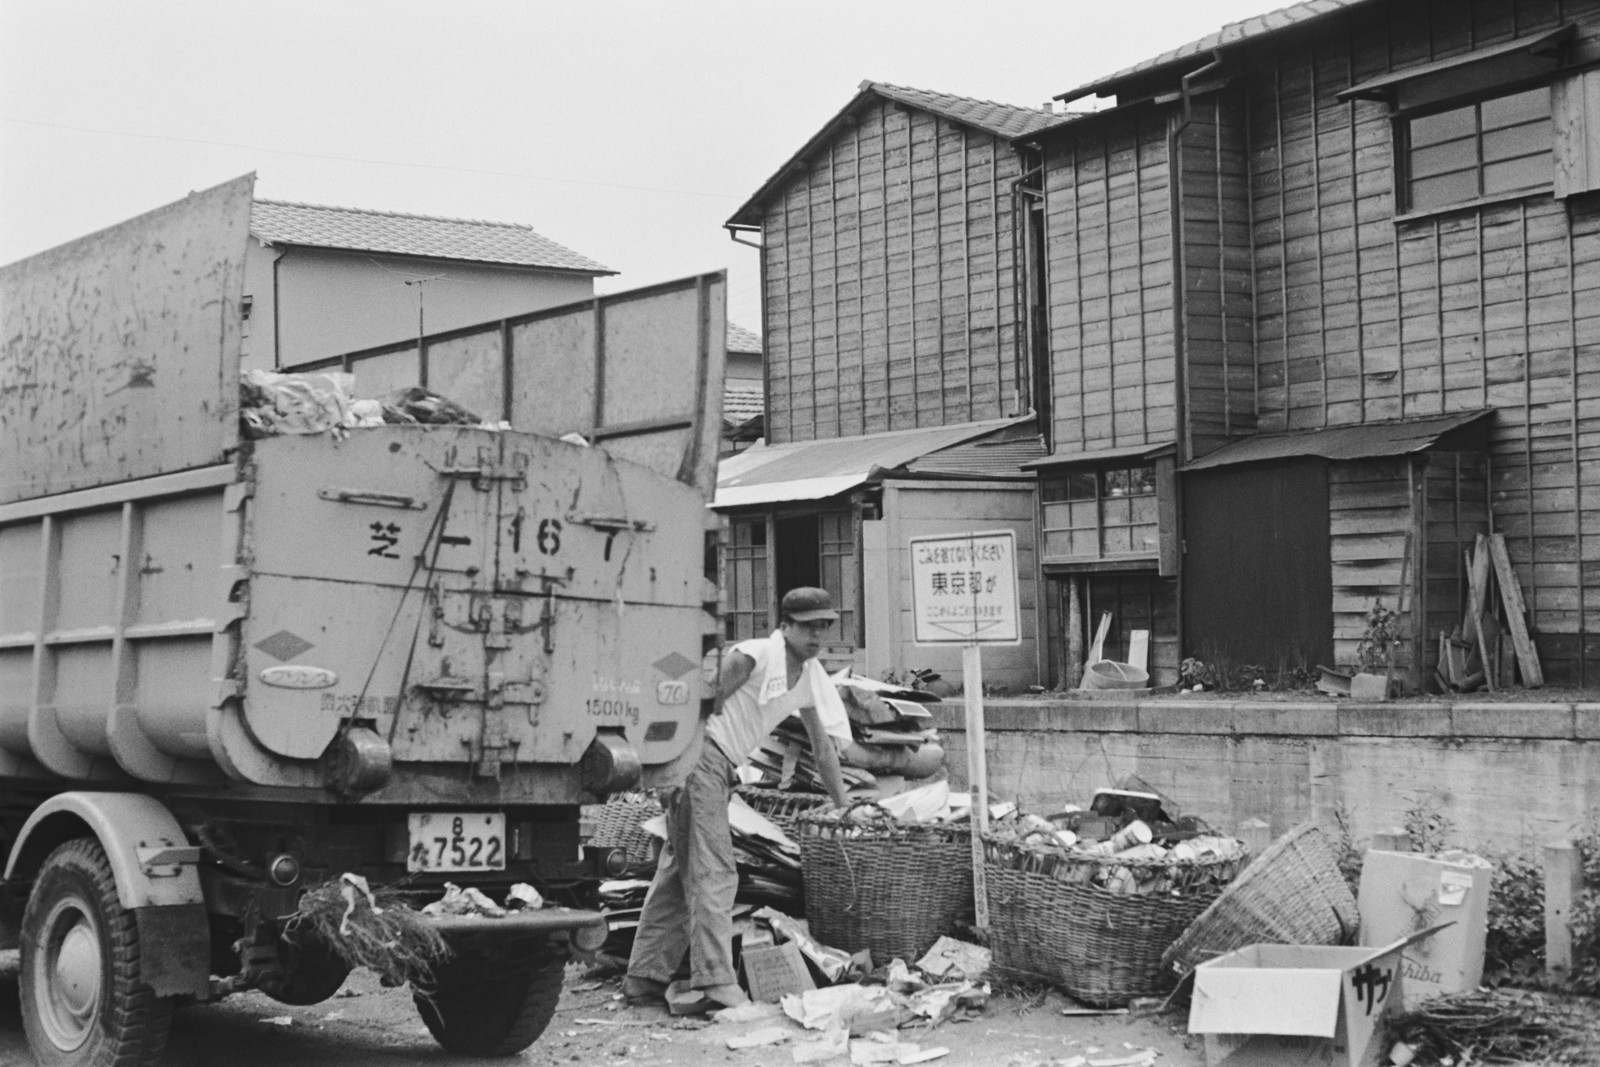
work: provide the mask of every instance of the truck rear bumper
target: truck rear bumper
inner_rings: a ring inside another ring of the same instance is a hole
[[[454,948],[489,936],[499,941],[547,937],[552,934],[563,933],[571,935],[575,947],[590,952],[604,941],[607,931],[606,918],[599,912],[554,906],[512,912],[502,917],[479,915],[453,915],[432,917],[431,922]]]

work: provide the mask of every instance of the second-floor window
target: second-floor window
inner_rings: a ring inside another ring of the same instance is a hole
[[[1049,557],[1102,558],[1124,556],[1156,556],[1160,542],[1155,465],[1142,465],[1078,471],[1041,480],[1041,490],[1045,522],[1045,554]]]
[[[1550,90],[1547,85],[1403,119],[1406,211],[1430,211],[1455,204],[1550,189],[1553,178]]]

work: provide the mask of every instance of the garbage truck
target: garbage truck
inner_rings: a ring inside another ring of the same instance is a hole
[[[332,390],[263,432],[241,404],[243,337],[252,175],[0,269],[0,947],[19,947],[21,1011],[28,1044],[42,1065],[156,1064],[175,1006],[253,989],[295,1006],[333,996],[351,969],[348,954],[296,917],[328,885],[361,886],[423,918],[448,950],[414,994],[423,1022],[442,1046],[462,1054],[511,1055],[533,1042],[552,1018],[568,956],[600,946],[605,919],[561,890],[601,875],[580,841],[580,806],[673,780],[691,754],[703,700],[702,657],[715,644],[715,584],[706,576],[724,355],[725,275],[713,273],[340,356],[278,383],[322,379]],[[347,418],[360,399],[404,387],[449,400],[477,422]],[[518,886],[545,906],[424,916],[450,885],[496,903]]]

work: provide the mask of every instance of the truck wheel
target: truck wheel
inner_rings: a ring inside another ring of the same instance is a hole
[[[22,919],[20,991],[24,1029],[40,1067],[143,1067],[156,1063],[164,1049],[172,1011],[172,1000],[156,996],[141,980],[139,939],[135,915],[121,906],[109,862],[99,842],[84,837],[63,843],[48,856],[36,880]]]
[[[432,997],[414,993],[414,1000],[424,1023],[439,1044],[453,1053],[498,1058],[517,1054],[537,1040],[553,1017],[560,995],[567,953],[564,946],[548,946],[527,968],[489,978],[467,979],[473,963],[469,958],[441,969]]]
[[[285,967],[285,976],[261,983],[261,991],[281,1003],[296,1006],[309,1006],[327,1000],[339,990],[352,969],[324,942],[308,934],[301,934],[298,941],[286,940],[280,942],[279,955]]]

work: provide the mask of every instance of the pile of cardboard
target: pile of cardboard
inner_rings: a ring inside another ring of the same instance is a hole
[[[833,677],[851,722],[854,745],[841,756],[841,771],[848,795],[857,798],[876,798],[895,794],[906,787],[906,780],[932,777],[941,770],[945,757],[925,702],[936,699],[931,694],[853,675],[847,669]],[[746,784],[802,792],[824,793],[805,728],[796,716],[782,722],[751,758],[751,774],[744,776]]]
[[[1464,617],[1452,632],[1439,631],[1436,679],[1442,692],[1470,692],[1482,687],[1494,691],[1514,685],[1519,677],[1523,686],[1537,688],[1543,685],[1542,667],[1526,623],[1526,609],[1520,586],[1511,564],[1503,534],[1478,535],[1474,548],[1466,552],[1467,603]],[[1495,607],[1497,601],[1504,614],[1503,622]]]

